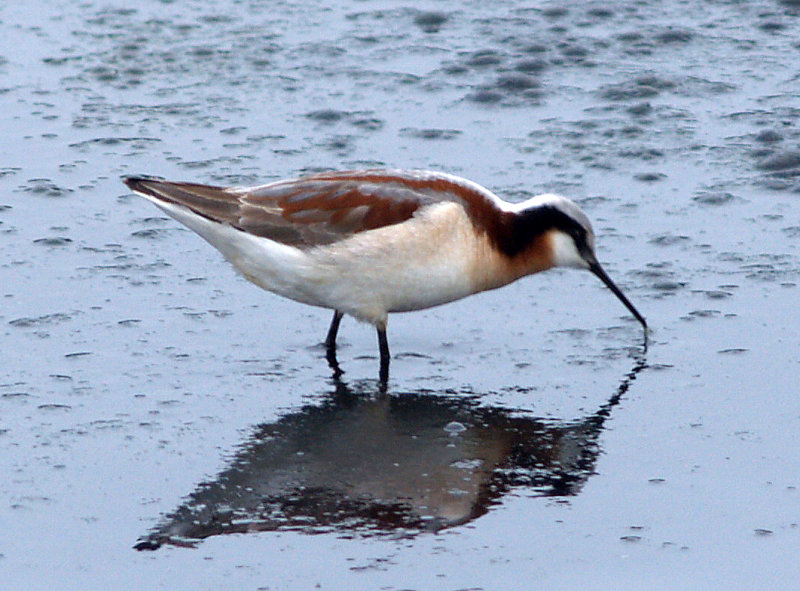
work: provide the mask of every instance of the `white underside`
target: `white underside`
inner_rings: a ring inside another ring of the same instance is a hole
[[[484,239],[478,236],[462,207],[452,202],[441,203],[426,209],[406,222],[357,234],[340,242],[303,250],[240,231],[230,226],[211,221],[184,207],[149,199],[168,214],[200,235],[219,250],[246,278],[266,290],[306,304],[334,309],[379,326],[385,325],[388,313],[423,309],[459,299],[480,290],[476,275],[485,261],[487,249]]]

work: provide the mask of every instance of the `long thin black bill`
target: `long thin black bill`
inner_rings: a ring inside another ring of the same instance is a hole
[[[590,263],[589,270],[599,278],[618,298],[628,309],[633,315],[642,325],[645,331],[645,335],[647,332],[647,324],[645,319],[604,271],[599,263],[594,262]]]

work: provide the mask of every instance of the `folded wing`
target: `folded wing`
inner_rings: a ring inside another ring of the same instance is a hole
[[[444,201],[455,201],[474,211],[485,207],[496,198],[488,191],[456,177],[423,171],[364,170],[358,171],[325,173],[248,188],[229,188],[181,182],[171,182],[149,177],[128,177],[124,179],[129,188],[154,200],[178,204],[207,219],[232,226],[248,233],[300,248],[309,248],[334,242],[357,233],[404,222],[409,219],[422,207]]]

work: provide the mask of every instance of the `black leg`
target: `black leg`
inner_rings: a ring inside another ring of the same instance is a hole
[[[336,346],[336,340],[340,323],[344,313],[335,310],[324,344],[328,350],[335,350]]]
[[[385,326],[377,328],[380,357],[380,366],[379,377],[381,382],[384,383],[388,380],[390,359],[390,353],[387,339]]]
[[[334,373],[334,378],[340,377],[343,373],[339,366],[336,354],[336,339],[339,327],[343,314],[337,310],[333,312],[334,314],[324,343],[326,347],[326,358],[330,367]]]

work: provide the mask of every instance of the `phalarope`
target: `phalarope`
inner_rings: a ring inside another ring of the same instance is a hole
[[[604,282],[648,332],[645,319],[603,270],[594,254],[594,233],[586,215],[572,200],[548,193],[513,205],[477,184],[449,174],[418,170],[375,170],[324,173],[247,188],[210,186],[139,176],[124,177],[124,183],[216,247],[247,279],[266,290],[306,304],[332,309],[334,313],[325,341],[329,360],[335,360],[336,336],[344,313],[377,327],[382,379],[387,378],[390,355],[386,334],[387,314],[428,308],[511,283],[519,278],[554,267],[586,268]]]

